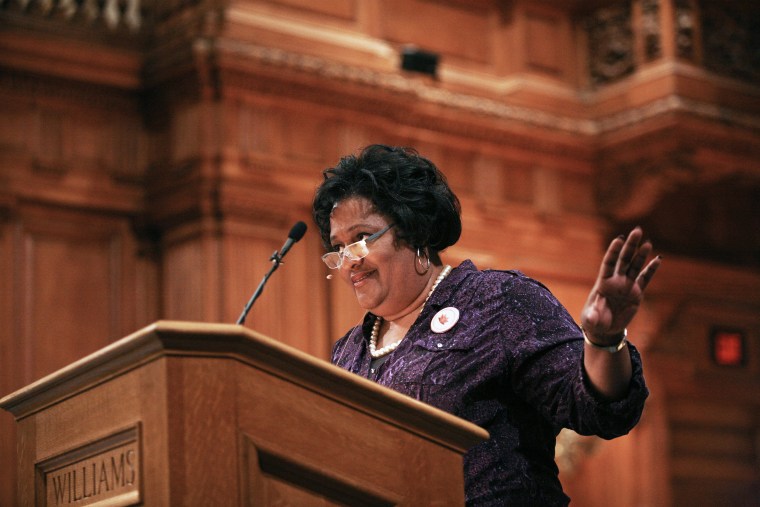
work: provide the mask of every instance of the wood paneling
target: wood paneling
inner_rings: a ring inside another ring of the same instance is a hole
[[[493,49],[489,39],[491,11],[440,2],[409,1],[399,0],[388,0],[383,3],[382,29],[381,37],[398,44],[412,44],[427,50],[441,53],[446,56],[459,57],[481,63],[491,62]],[[465,42],[452,34],[465,33],[472,34]]]
[[[354,19],[361,0],[328,0],[317,3],[306,0],[272,0],[270,1],[261,3],[270,3],[294,8],[294,13],[298,13],[302,11],[319,13],[338,18],[349,19]]]
[[[176,240],[172,237],[163,249],[164,253],[163,286],[167,287],[164,293],[164,313],[167,318],[178,320],[203,321],[208,318],[212,321],[218,320],[213,303],[212,297],[214,287],[207,284],[211,273],[215,270],[218,260],[216,249],[217,245],[213,235],[194,234],[188,238]]]
[[[72,362],[84,352],[91,351],[118,337],[123,330],[135,325],[137,319],[123,312],[133,308],[135,304],[125,302],[123,297],[135,298],[131,277],[134,273],[134,246],[128,224],[122,220],[105,218],[77,212],[30,207],[19,210],[20,224],[17,247],[21,256],[14,267],[16,271],[19,309],[18,337],[24,345],[24,379],[28,382]],[[86,322],[88,329],[81,329]]]
[[[67,237],[58,230],[27,230],[23,236],[24,260],[22,275],[24,289],[22,315],[26,316],[22,326],[22,341],[30,345],[26,353],[29,380],[38,378],[77,359],[82,352],[76,344],[84,342],[94,347],[102,346],[114,330],[111,321],[119,307],[118,288],[118,265],[113,264],[112,257],[119,248],[117,238],[81,237]],[[86,330],[81,329],[80,323],[70,318],[81,308],[87,308],[88,324]]]
[[[18,310],[20,303],[17,293],[18,282],[16,267],[18,260],[19,244],[15,239],[16,233],[15,224],[8,215],[10,211],[5,207],[8,203],[0,204],[0,288],[0,370],[0,387],[3,393],[10,393],[24,386],[25,380],[23,373],[24,364],[19,333]],[[0,504],[14,505],[16,482],[16,471],[13,465],[17,461],[16,438],[16,424],[10,412],[1,411],[0,416],[0,467],[4,471],[0,476]]]

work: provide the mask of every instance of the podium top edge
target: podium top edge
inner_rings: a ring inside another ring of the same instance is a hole
[[[461,450],[465,450],[488,437],[487,431],[463,419],[375,383],[241,325],[233,324],[159,320],[96,351],[0,399],[0,407],[12,413],[18,421],[57,402],[161,357],[198,356],[237,360],[318,392],[325,396],[351,405],[370,414]]]

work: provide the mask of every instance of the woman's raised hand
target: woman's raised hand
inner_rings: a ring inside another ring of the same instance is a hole
[[[586,333],[592,341],[601,345],[611,345],[620,341],[620,335],[634,317],[643,298],[644,291],[661,263],[661,256],[656,257],[647,263],[647,259],[652,251],[652,244],[647,240],[643,240],[643,230],[637,226],[629,234],[627,238],[620,236],[611,242],[605,254],[596,280],[581,314],[581,323]]]

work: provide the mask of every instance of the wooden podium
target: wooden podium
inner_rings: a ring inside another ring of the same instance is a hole
[[[192,506],[253,506],[398,505],[421,506],[464,504],[462,454],[471,446],[488,437],[486,431],[470,423],[354,375],[240,326],[159,321],[0,400],[0,407],[12,412],[18,422],[19,498],[23,506],[103,505]]]

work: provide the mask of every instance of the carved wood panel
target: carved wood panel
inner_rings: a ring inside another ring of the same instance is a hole
[[[16,326],[20,333],[14,338],[22,344],[22,355],[25,359],[24,380],[30,381],[61,367],[90,352],[121,336],[136,324],[134,297],[135,249],[128,221],[116,218],[110,219],[95,214],[40,207],[25,207],[19,211],[17,246],[19,255],[14,266],[17,278],[15,298],[19,307]]]

